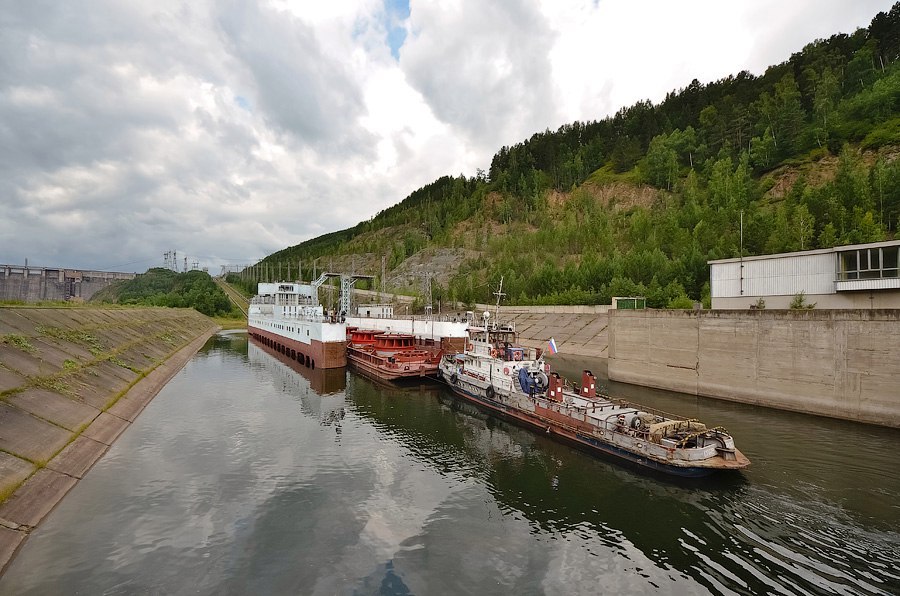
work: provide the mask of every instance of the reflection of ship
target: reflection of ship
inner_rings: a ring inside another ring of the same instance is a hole
[[[284,355],[260,344],[252,339],[248,344],[248,358],[251,365],[264,367],[276,383],[287,393],[300,397],[303,410],[319,419],[322,424],[330,424],[343,418],[345,402],[343,395],[346,385],[346,369],[309,369]]]
[[[751,463],[734,445],[734,439],[722,428],[708,428],[698,421],[685,419],[631,403],[597,395],[594,375],[584,370],[581,390],[577,392],[565,388],[559,375],[551,372],[540,351],[516,345],[516,332],[512,327],[488,322],[489,313],[485,313],[484,326],[470,328],[470,340],[464,353],[444,356],[438,373],[456,394],[505,418],[590,451],[612,455],[648,468],[679,476],[692,477],[705,476],[719,470],[743,469]]]
[[[428,345],[417,341],[416,337],[410,334],[348,328],[347,358],[349,363],[363,373],[381,380],[394,381],[432,376],[436,373],[441,355],[441,350],[432,344]]]
[[[258,284],[258,295],[251,300],[248,313],[248,333],[255,338],[286,356],[311,368],[340,368],[346,366],[346,327],[341,316],[327,315],[318,300],[318,288],[331,274],[324,275],[311,284],[287,282]]]

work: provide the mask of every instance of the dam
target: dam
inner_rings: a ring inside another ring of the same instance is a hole
[[[0,301],[15,301],[29,303],[44,301],[87,301],[98,291],[116,281],[134,279],[134,273],[29,266],[25,265],[0,265]]]

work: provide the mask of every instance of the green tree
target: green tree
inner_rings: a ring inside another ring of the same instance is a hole
[[[616,143],[611,156],[612,165],[615,172],[620,173],[631,170],[640,158],[642,154],[640,143],[638,139],[630,136],[626,136],[619,139]]]
[[[668,135],[664,134],[652,138],[646,157],[648,174],[651,183],[659,188],[672,189],[678,170],[677,154],[670,144]]]
[[[838,245],[837,233],[833,224],[829,222],[823,226],[822,232],[820,234],[818,240],[818,246],[822,248],[830,248]]]
[[[840,96],[840,86],[837,78],[830,68],[826,67],[816,83],[813,106],[816,117],[816,142],[820,147],[828,143],[831,119]]]

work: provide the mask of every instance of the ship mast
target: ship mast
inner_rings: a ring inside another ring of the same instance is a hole
[[[495,320],[494,324],[499,326],[499,309],[501,300],[506,294],[502,292],[503,276],[501,276],[498,289],[494,294],[497,297],[495,311]]]

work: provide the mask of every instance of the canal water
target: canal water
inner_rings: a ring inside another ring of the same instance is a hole
[[[754,464],[745,472],[698,481],[672,481],[585,454],[487,416],[457,401],[441,386],[386,388],[350,371],[309,371],[249,341],[244,333],[224,333],[215,337],[162,391],[102,459],[31,536],[0,582],[2,594],[835,594],[900,594],[900,431],[616,385],[611,392],[728,428]],[[556,361],[557,368],[570,379],[580,379],[581,361]]]

